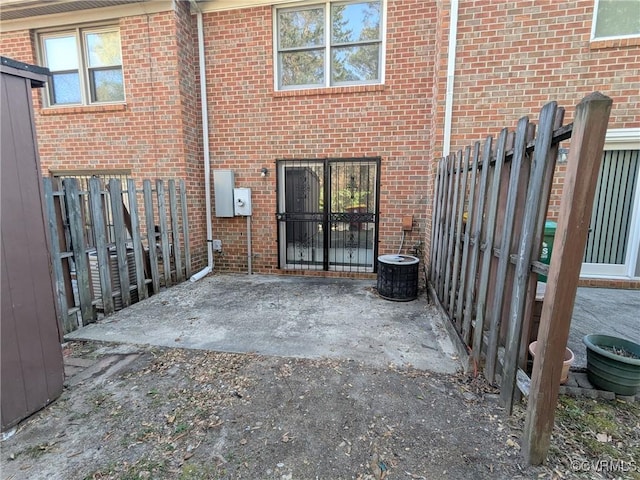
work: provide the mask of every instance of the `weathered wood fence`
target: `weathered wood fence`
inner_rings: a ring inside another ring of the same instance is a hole
[[[519,392],[529,396],[525,442],[525,453],[531,463],[541,463],[546,456],[557,398],[562,365],[588,228],[611,103],[610,99],[597,92],[585,98],[577,107],[574,124],[563,125],[564,110],[553,101],[542,107],[536,136],[536,126],[526,117],[520,119],[515,132],[503,129],[495,142],[492,136],[440,161],[436,178],[430,265],[430,290],[447,314],[468,351],[476,369],[482,368],[488,381],[500,384],[500,400],[509,415]],[[540,252],[559,143],[571,139],[566,176],[550,266],[539,262]],[[544,298],[537,298],[541,305],[540,327],[532,325],[539,274],[548,275]],[[537,335],[538,347],[531,378],[527,373],[527,347],[532,337]]]
[[[155,180],[155,189],[150,180],[144,180],[142,190],[138,190],[133,179],[120,180],[112,178],[107,184],[97,177],[91,177],[86,184],[89,190],[81,190],[78,178],[64,178],[58,190],[51,178],[44,178],[45,201],[52,242],[52,265],[60,314],[60,323],[66,333],[95,321],[99,312],[107,315],[158,292],[162,288],[183,281],[191,276],[191,261],[185,184],[183,180],[168,180],[168,190],[163,180]]]

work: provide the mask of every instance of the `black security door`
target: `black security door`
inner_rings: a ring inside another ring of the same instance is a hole
[[[359,159],[288,160],[278,161],[278,211],[280,267],[284,269],[351,271],[374,272],[377,247],[378,217],[378,183],[379,159],[363,158]]]

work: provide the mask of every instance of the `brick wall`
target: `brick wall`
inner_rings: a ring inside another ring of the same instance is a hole
[[[582,0],[570,2],[542,1],[495,2],[462,0],[460,4],[453,121],[452,148],[460,148],[489,134],[497,135],[502,125],[514,129],[519,117],[527,115],[536,123],[539,109],[548,101],[556,100],[560,106],[566,107],[565,124],[573,120],[574,107],[585,95],[597,90],[614,99],[609,128],[640,127],[640,39],[620,41],[590,42],[590,36],[594,4],[593,0]],[[561,164],[558,169],[550,206],[550,217],[555,218],[558,212],[564,168]]]
[[[234,169],[237,187],[252,188],[254,271],[272,272],[277,269],[276,181],[275,159],[381,156],[381,180],[379,254],[396,252],[400,244],[402,215],[414,215],[414,230],[405,238],[405,251],[424,238],[427,209],[427,178],[433,153],[429,149],[429,129],[431,121],[437,9],[434,3],[414,0],[388,3],[385,86],[366,86],[300,91],[273,92],[272,8],[262,7],[205,14],[205,22],[213,168]],[[217,257],[217,269],[246,271],[247,265],[245,218],[234,218],[214,218],[214,237],[223,240],[224,255]],[[260,177],[261,167],[269,168],[269,176]]]
[[[387,1],[386,85],[273,92],[272,8],[259,7],[204,14],[212,169],[229,168],[236,173],[236,185],[253,189],[254,270],[269,273],[277,270],[276,193],[275,159],[381,156],[380,253],[395,252],[400,242],[402,216],[414,215],[414,228],[405,241],[405,252],[420,242],[427,257],[430,245],[433,178],[436,162],[443,150],[450,0],[425,1]],[[456,151],[506,126],[515,127],[518,118],[528,114],[535,123],[541,105],[554,99],[567,109],[565,124],[572,121],[574,104],[596,89],[614,98],[610,128],[640,127],[640,41],[589,42],[593,0],[503,2],[460,0],[451,149]],[[79,164],[97,168],[130,168],[136,178],[181,176],[187,180],[195,269],[203,265],[206,253],[197,39],[194,19],[186,2],[176,2],[175,11],[120,19],[127,106],[99,106],[76,108],[42,109],[39,92],[34,93],[43,170],[77,168]],[[214,237],[223,240],[224,254],[216,257],[217,269],[243,272],[247,267],[245,218],[214,218]],[[0,45],[3,55],[36,64],[33,32],[2,32]],[[549,212],[553,219],[557,214],[563,176],[563,165],[559,165]],[[261,167],[269,168],[269,176],[260,177]]]
[[[573,121],[574,107],[585,95],[597,90],[614,99],[609,128],[640,127],[640,39],[590,42],[590,36],[594,4],[593,0],[579,0],[570,2],[542,1],[537,0],[509,2],[460,0],[459,5],[459,19],[451,148],[454,152],[490,134],[497,136],[501,127],[515,128],[518,118],[528,115],[533,122],[537,122],[540,108],[549,101],[556,100],[560,106],[566,107],[565,124]],[[557,219],[566,165],[558,164],[547,217]],[[442,49],[446,47],[448,31],[443,29]],[[439,154],[443,151],[437,139],[433,149]],[[444,123],[444,117],[439,114],[438,121]],[[640,282],[632,281],[637,289]],[[614,287],[619,284],[604,282]],[[447,2],[443,2],[443,8],[448,8]]]
[[[34,91],[34,103],[41,161],[44,176],[52,170],[87,169],[130,169],[135,179],[184,178],[188,185],[191,237],[191,244],[194,248],[194,268],[202,268],[206,253],[204,238],[202,172],[197,172],[199,153],[197,149],[199,101],[193,73],[196,65],[188,4],[177,2],[177,10],[147,15],[124,17],[119,20],[126,102],[122,104],[73,107],[42,108],[42,91]],[[21,31],[2,33],[0,48],[3,55],[28,63],[36,63],[35,34]]]

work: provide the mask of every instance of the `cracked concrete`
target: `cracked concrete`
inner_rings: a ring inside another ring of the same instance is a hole
[[[198,282],[177,285],[98,322],[66,335],[68,340],[92,340],[244,353],[251,352],[267,355],[304,358],[330,358],[351,359],[375,366],[394,364],[442,373],[453,373],[461,368],[453,345],[435,308],[429,304],[425,293],[412,302],[392,302],[381,298],[374,292],[375,281],[328,278],[222,274],[210,276]]]

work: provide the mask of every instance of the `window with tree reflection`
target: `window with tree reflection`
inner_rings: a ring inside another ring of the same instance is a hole
[[[326,2],[322,4],[293,8],[276,9],[277,73],[277,88],[282,89],[320,87],[340,85],[382,83],[381,67],[382,49],[382,1],[357,2]]]

